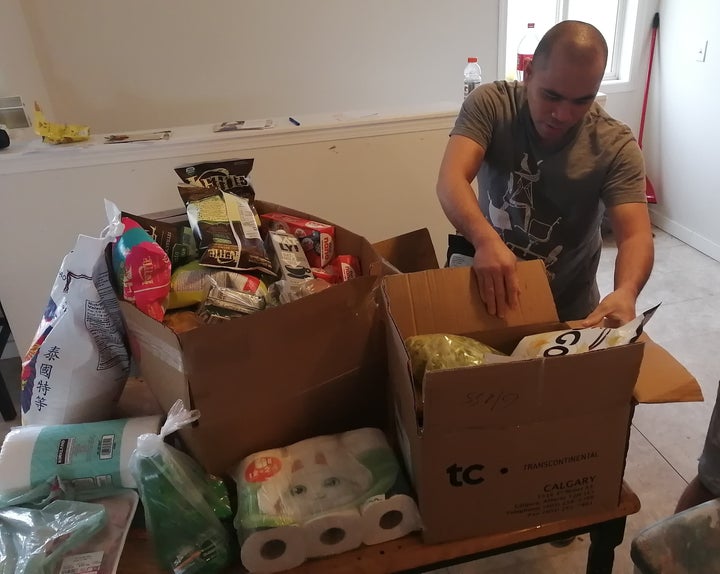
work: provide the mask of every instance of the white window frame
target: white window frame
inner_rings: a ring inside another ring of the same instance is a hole
[[[647,49],[644,44],[649,37],[652,17],[657,8],[657,0],[620,0],[619,4],[615,46],[609,74],[603,81],[600,90],[605,93],[616,93],[633,91],[642,85],[642,74],[638,67],[643,55],[643,51]],[[507,50],[508,0],[499,0],[498,59],[498,72],[504,77],[506,65]],[[558,11],[556,17],[557,21],[567,18],[567,0],[557,0]]]

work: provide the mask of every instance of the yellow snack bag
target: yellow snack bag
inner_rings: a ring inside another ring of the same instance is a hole
[[[33,125],[35,133],[41,136],[44,142],[54,144],[71,143],[85,141],[89,139],[89,126],[72,124],[60,124],[47,121],[38,103],[34,103],[34,118]]]

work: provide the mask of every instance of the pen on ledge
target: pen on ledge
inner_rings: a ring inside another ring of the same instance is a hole
[[[300,126],[301,125],[299,121],[292,117],[290,117],[288,118],[290,123],[296,126]]]

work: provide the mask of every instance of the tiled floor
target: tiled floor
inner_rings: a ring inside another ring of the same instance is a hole
[[[720,346],[720,306],[716,305],[720,292],[720,263],[705,256],[660,230],[656,230],[656,262],[652,277],[641,296],[638,306],[638,312],[662,301],[661,306],[647,326],[648,335],[668,350],[693,373],[700,383],[706,398],[704,403],[639,405],[636,410],[631,435],[625,479],[641,499],[642,510],[628,519],[625,541],[616,551],[615,574],[630,574],[634,571],[629,555],[629,544],[634,535],[653,522],[671,514],[678,498],[686,484],[696,474],[697,460],[708,424],[720,375],[720,363],[717,350]],[[571,574],[584,572],[589,541],[585,535],[563,549],[544,545],[445,569],[437,570],[434,574]],[[601,292],[606,293],[611,289],[615,248],[609,240],[604,250],[599,276]],[[18,393],[19,367],[17,360],[0,361],[0,367],[14,395]],[[12,424],[0,422],[0,440]]]
[[[638,312],[661,302],[661,306],[646,327],[649,336],[673,354],[698,379],[706,399],[704,403],[685,403],[638,405],[634,417],[626,468],[625,479],[641,500],[642,507],[639,513],[628,518],[624,543],[616,550],[614,574],[632,574],[634,569],[629,554],[630,542],[637,533],[655,521],[671,515],[678,498],[686,485],[696,474],[698,457],[704,440],[720,377],[720,363],[717,352],[720,342],[720,264],[660,230],[655,230],[656,261],[652,276],[638,302]],[[432,574],[572,574],[585,572],[589,538],[585,536],[565,548],[557,549],[547,544],[437,571]],[[598,278],[601,294],[612,290],[615,249],[610,239],[605,245]]]

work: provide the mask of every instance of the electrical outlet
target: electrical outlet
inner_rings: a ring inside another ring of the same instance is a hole
[[[705,62],[706,57],[707,47],[708,42],[707,40],[703,42],[702,42],[696,51],[696,61],[701,62]]]

